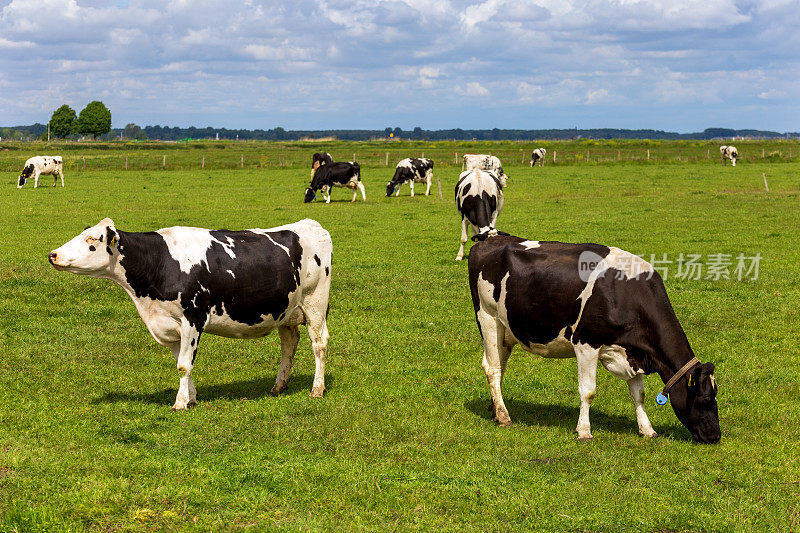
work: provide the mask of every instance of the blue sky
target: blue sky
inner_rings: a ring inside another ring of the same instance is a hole
[[[800,0],[733,1],[729,0],[473,0],[301,0],[284,2],[184,0],[178,1],[124,0],[0,0],[0,125],[47,122],[53,110],[66,102],[78,111],[90,101],[99,98],[111,109],[115,128],[126,124],[304,129],[463,128],[650,128],[684,132],[713,127],[749,128],[800,131]]]

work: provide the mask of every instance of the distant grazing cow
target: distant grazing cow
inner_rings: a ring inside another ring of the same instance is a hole
[[[317,153],[313,154],[312,159],[312,169],[316,169],[321,165],[333,163],[332,157],[330,153],[324,152],[326,153]]]
[[[726,159],[729,159],[734,167],[735,167],[738,156],[738,150],[733,146],[721,146],[720,149],[723,165],[726,163]]]
[[[203,332],[233,338],[254,338],[264,336],[277,329],[281,342],[281,364],[271,393],[276,394],[286,389],[292,362],[299,339],[298,325],[306,323],[316,362],[316,368],[311,397],[322,397],[324,390],[324,368],[329,335],[326,323],[331,275],[332,242],[329,233],[315,221],[308,219],[275,228],[238,231],[212,230],[189,227],[172,227],[144,233],[131,233],[118,230],[111,219],[106,218],[49,254],[49,261],[56,269],[115,281],[128,293],[152,336],[158,343],[170,348],[176,360],[180,384],[173,410],[181,410],[196,404],[196,393],[191,375],[200,337]]]
[[[621,249],[593,244],[575,244],[526,240],[516,237],[496,236],[475,244],[469,253],[469,279],[474,309],[484,347],[483,365],[490,388],[494,418],[501,425],[510,425],[511,421],[501,393],[501,383],[512,348],[517,342],[527,351],[544,357],[577,359],[580,412],[576,430],[579,439],[591,439],[589,407],[595,396],[597,360],[614,375],[627,382],[634,405],[640,434],[650,437],[657,436],[644,410],[643,375],[657,372],[661,377],[675,413],[698,443],[716,443],[721,439],[713,364],[698,362],[672,308],[660,276],[649,263]]]
[[[457,255],[456,260],[460,262],[463,258],[464,246],[468,238],[468,227],[472,227],[474,235],[497,235],[496,221],[503,205],[502,183],[494,173],[475,169],[461,173],[455,188],[455,200],[457,209],[461,216],[462,235],[460,248]]]
[[[546,152],[546,148],[536,148],[532,153],[530,162],[530,166],[533,167],[538,162],[540,166],[544,163]]]
[[[322,165],[313,171],[312,178],[310,185],[306,190],[304,201],[307,203],[313,201],[316,197],[316,191],[321,190],[326,200],[326,203],[330,203],[330,192],[332,187],[347,187],[353,190],[353,197],[351,201],[355,203],[357,192],[359,189],[365,202],[365,190],[361,180],[359,164],[354,162],[336,162]]]
[[[38,187],[39,177],[43,174],[50,174],[54,176],[54,188],[60,176],[62,187],[64,186],[63,167],[62,156],[34,156],[26,161],[23,170],[18,179],[18,188],[22,188],[32,176],[34,180],[34,188]]]
[[[389,197],[393,193],[399,195],[401,185],[406,182],[410,183],[411,197],[414,197],[414,182],[425,183],[427,184],[425,196],[429,196],[433,174],[433,169],[434,163],[431,159],[423,158],[407,158],[402,160],[397,164],[395,173],[393,177],[387,184],[386,196]]]
[[[465,171],[476,169],[492,172],[500,181],[503,187],[506,187],[508,177],[504,172],[500,160],[495,156],[480,154],[465,154],[463,157]]]

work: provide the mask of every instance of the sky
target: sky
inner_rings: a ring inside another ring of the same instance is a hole
[[[715,127],[800,131],[800,0],[301,0],[280,2],[248,0],[0,0],[0,125],[45,123],[59,105],[68,104],[78,112],[92,100],[102,100],[112,112],[113,127],[156,125],[266,129],[280,126],[287,129],[480,128],[647,128],[689,132]]]

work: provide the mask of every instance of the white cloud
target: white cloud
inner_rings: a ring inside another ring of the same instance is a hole
[[[9,123],[45,122],[51,110],[66,102],[77,108],[105,93],[116,122],[192,124],[217,118],[225,126],[270,127],[276,120],[284,126],[379,127],[402,120],[425,127],[472,127],[463,117],[482,117],[488,127],[518,127],[532,111],[555,127],[595,109],[617,127],[639,120],[639,114],[623,111],[630,106],[643,105],[656,128],[681,119],[704,128],[715,109],[737,108],[736,125],[795,130],[800,111],[792,96],[800,91],[800,14],[795,0],[711,0],[700,3],[690,0],[298,0],[290,3],[273,0],[144,0],[107,2],[100,0],[8,0],[0,10],[0,64],[5,94],[14,94],[13,105],[3,105],[2,120]],[[42,68],[48,71],[48,87],[31,86],[28,73]],[[493,113],[463,113],[478,106]]]

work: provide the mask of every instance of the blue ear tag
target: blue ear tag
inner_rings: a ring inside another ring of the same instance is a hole
[[[657,395],[656,399],[656,403],[659,405],[663,405],[662,406],[666,404],[668,400],[668,397],[661,392]]]

